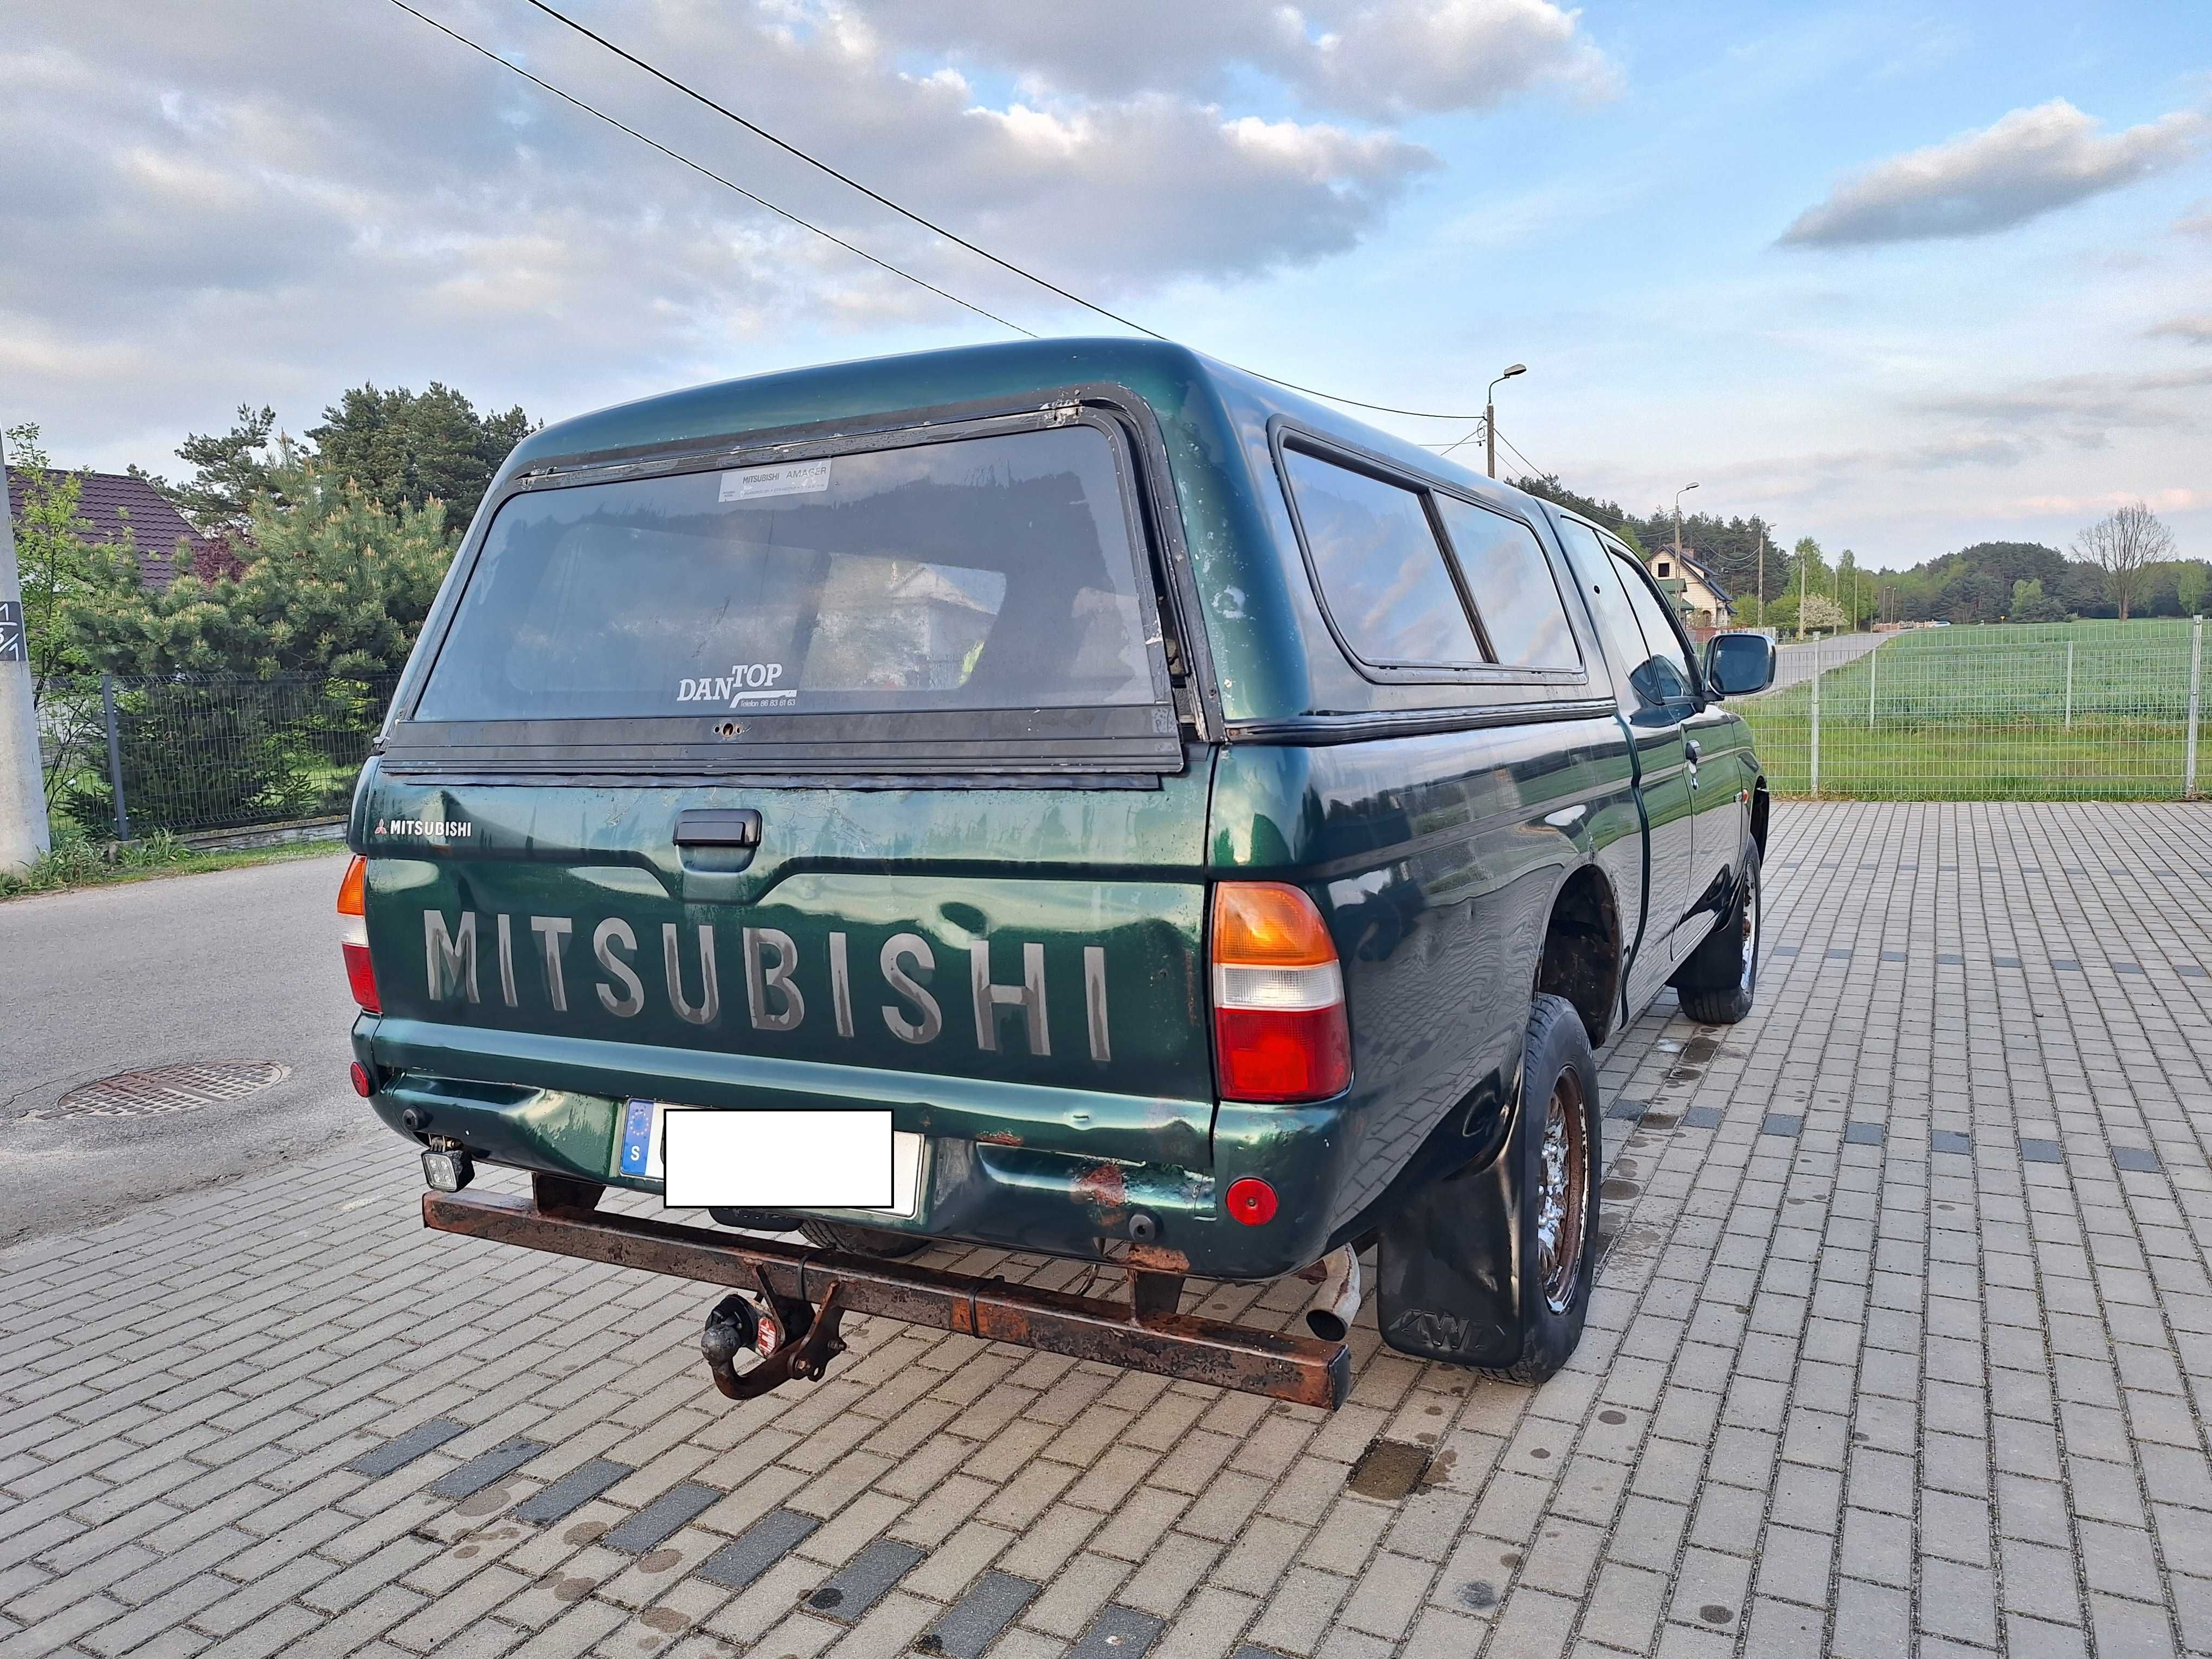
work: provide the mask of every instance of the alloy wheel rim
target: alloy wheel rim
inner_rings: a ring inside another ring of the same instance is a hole
[[[1760,921],[1760,899],[1759,881],[1755,873],[1750,877],[1743,909],[1742,929],[1742,963],[1740,977],[1740,988],[1747,993],[1754,991],[1759,953]]]
[[[1583,1087],[1578,1074],[1571,1068],[1559,1073],[1547,1104],[1540,1156],[1536,1234],[1539,1275],[1547,1305],[1554,1314],[1566,1311],[1577,1289],[1585,1225],[1589,1157]]]

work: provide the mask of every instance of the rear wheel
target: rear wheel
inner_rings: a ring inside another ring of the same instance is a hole
[[[811,1220],[801,1223],[800,1231],[809,1241],[823,1248],[847,1254],[872,1256],[884,1259],[900,1259],[917,1254],[930,1243],[929,1238],[861,1226]]]
[[[1520,1103],[1507,1157],[1516,1161],[1521,1212],[1517,1218],[1521,1356],[1510,1365],[1484,1368],[1494,1377],[1519,1383],[1540,1383],[1562,1368],[1577,1344],[1584,1324],[1597,1256],[1597,1175],[1601,1142],[1596,1068],[1581,1017],[1565,999],[1543,993],[1535,997],[1523,1054]]]
[[[1755,842],[1747,848],[1735,903],[1711,933],[1686,960],[1674,981],[1683,1010],[1692,1019],[1708,1024],[1733,1024],[1747,1017],[1754,1002],[1761,927],[1760,855]]]

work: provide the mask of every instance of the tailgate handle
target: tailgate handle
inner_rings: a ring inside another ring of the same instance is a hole
[[[701,809],[686,811],[679,814],[673,838],[678,847],[697,846],[757,848],[761,842],[763,820],[759,810],[749,809]]]

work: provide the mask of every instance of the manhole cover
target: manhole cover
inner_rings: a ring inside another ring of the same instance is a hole
[[[27,1115],[33,1117],[143,1117],[188,1112],[244,1097],[284,1080],[291,1072],[288,1066],[268,1060],[174,1064],[121,1073],[81,1085],[64,1095],[52,1109]]]

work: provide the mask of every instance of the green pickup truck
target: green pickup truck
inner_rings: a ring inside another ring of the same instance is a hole
[[[847,1314],[875,1314],[1325,1404],[1341,1400],[1367,1246],[1381,1340],[1404,1352],[1537,1382],[1572,1352],[1595,1266],[1601,1105],[1592,1052],[1669,985],[1700,1021],[1741,1019],[1754,994],[1767,790],[1745,726],[1723,700],[1771,682],[1768,641],[1723,635],[1700,663],[1639,563],[1605,529],[1185,349],[1146,341],[1077,339],[957,349],[768,375],[650,398],[550,426],[518,446],[486,496],[428,622],[356,794],[342,898],[358,1091],[423,1154],[430,1226],[701,1279],[726,1289],[702,1341],[717,1383],[735,1398],[824,1370]],[[1114,1266],[1126,1300],[951,1273],[905,1259],[939,1239]],[[1233,1326],[1182,1312],[1185,1278],[1249,1280],[1310,1279],[1304,1319]],[[491,1164],[528,1172],[528,1197],[463,1190]]]

